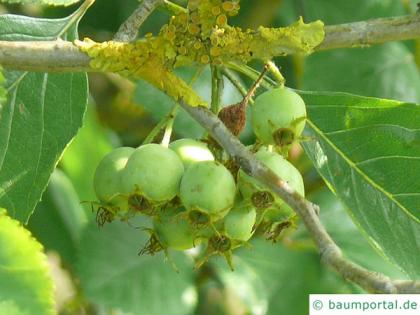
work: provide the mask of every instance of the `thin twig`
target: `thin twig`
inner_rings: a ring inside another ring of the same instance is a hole
[[[24,42],[0,41],[0,63],[6,68],[19,70],[38,71],[59,71],[63,72],[74,71],[89,71],[89,57],[70,42],[56,41],[46,41],[38,42],[30,41]],[[349,47],[357,47],[382,43],[387,41],[404,40],[420,38],[420,14],[413,15],[375,19],[370,21],[328,26],[325,27],[325,41],[314,50],[322,50]],[[245,70],[232,62],[225,65],[236,71],[242,72]],[[249,70],[246,74],[255,79],[259,75]],[[264,82],[262,86],[269,88],[270,84]]]
[[[398,293],[402,292],[407,293],[420,293],[420,282],[416,281],[394,281],[382,274],[370,271],[344,258],[339,248],[331,238],[321,223],[317,214],[319,210],[317,206],[311,203],[294,191],[289,185],[261,163],[253,156],[237,138],[233,136],[230,132],[218,118],[206,108],[202,107],[192,107],[181,101],[180,104],[197,122],[209,132],[212,136],[237,162],[245,172],[267,186],[287,203],[301,218],[318,247],[322,261],[333,268],[346,279],[351,281],[357,284],[369,292],[384,293]]]
[[[315,50],[323,50],[340,48],[359,47],[364,47],[385,42],[392,41],[415,39],[420,37],[420,13],[411,15],[376,19],[365,21],[344,24],[325,26],[325,39]]]
[[[4,68],[8,68],[14,70],[52,72],[67,72],[90,71],[90,57],[84,53],[76,46],[71,42],[59,40],[57,41],[38,41],[34,42],[4,41],[0,41],[0,63]]]
[[[165,0],[143,0],[143,1],[127,20],[122,24],[117,32],[114,37],[114,41],[125,42],[132,42],[137,38],[140,27],[153,11],[159,6],[164,4]]]

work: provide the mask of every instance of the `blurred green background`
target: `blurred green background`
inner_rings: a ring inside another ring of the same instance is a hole
[[[173,103],[162,93],[143,82],[132,82],[114,75],[92,74],[90,78],[91,98],[84,125],[62,158],[35,213],[30,219],[29,228],[37,239],[45,246],[50,258],[57,287],[57,299],[60,314],[215,315],[246,315],[307,314],[309,293],[358,293],[360,289],[345,281],[321,264],[316,250],[302,227],[282,244],[256,240],[252,247],[240,250],[234,258],[236,272],[230,272],[223,260],[215,259],[198,271],[193,269],[191,254],[172,254],[181,272],[176,274],[161,255],[146,257],[136,255],[147,239],[147,234],[136,228],[144,222],[133,222],[131,226],[121,223],[113,223],[100,230],[95,224],[90,202],[95,200],[92,184],[93,173],[99,160],[114,147],[123,145],[138,146],[158,120],[166,115]],[[303,90],[338,91],[420,103],[420,78],[419,73],[420,55],[419,42],[394,42],[367,48],[343,49],[315,54],[305,58],[296,56],[279,58],[275,60],[286,78],[288,86]],[[241,0],[241,13],[231,23],[248,29],[260,26],[286,26],[302,15],[306,22],[321,19],[329,25],[373,18],[406,14],[416,9],[416,1],[392,0]],[[299,147],[295,147],[292,156],[294,162],[304,175],[307,196],[322,207],[321,219],[346,255],[362,265],[384,273],[394,278],[405,278],[405,275],[376,253],[349,218],[344,207],[326,187]],[[82,20],[80,27],[80,38],[87,36],[98,41],[108,40],[139,3],[135,0],[97,0]],[[62,17],[72,13],[77,6],[66,8],[43,8],[36,6],[2,5],[0,11],[47,18]],[[204,131],[183,112],[176,119],[174,138],[185,137],[199,138]],[[148,32],[157,33],[169,17],[167,12],[158,9],[141,28],[141,35]],[[193,87],[206,99],[210,98],[210,70],[205,68]],[[223,103],[228,106],[240,100],[240,94],[226,80]],[[187,80],[195,74],[197,68],[178,69],[178,74]],[[249,127],[242,136],[244,143],[252,143],[254,137]],[[237,76],[248,87],[251,83],[249,78]],[[259,71],[262,64],[251,64]],[[176,2],[184,6],[186,0]]]

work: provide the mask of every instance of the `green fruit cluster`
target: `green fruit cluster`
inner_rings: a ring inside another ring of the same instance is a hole
[[[168,147],[158,144],[145,144],[136,149],[124,147],[116,149],[105,156],[98,166],[94,178],[94,186],[99,202],[97,222],[101,225],[114,219],[127,220],[136,215],[143,215],[150,218],[151,226],[148,230],[151,238],[141,252],[151,254],[166,249],[185,250],[196,247],[205,248],[197,264],[200,265],[214,254],[223,254],[231,265],[231,251],[246,244],[256,232],[275,240],[280,232],[276,228],[292,226],[294,212],[278,197],[271,193],[269,189],[240,169],[230,167],[232,162],[226,154],[217,154],[209,149],[206,143],[191,139],[181,139],[171,143]],[[304,121],[298,121],[301,114],[305,115],[304,104],[296,93],[283,89],[276,89],[266,92],[257,98],[253,107],[253,123],[255,132],[260,142],[251,148],[256,151],[256,158],[280,177],[288,182],[299,194],[304,195],[303,179],[296,168],[274,149],[278,144],[274,135],[281,130],[290,130],[298,138],[302,132]]]

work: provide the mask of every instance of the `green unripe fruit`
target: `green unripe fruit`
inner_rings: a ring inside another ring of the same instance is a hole
[[[158,203],[168,201],[172,199],[178,194],[180,182],[184,171],[183,164],[175,152],[159,144],[146,144],[136,149],[129,158],[123,172],[123,186],[124,190],[128,195],[137,194],[143,196],[149,201]]]
[[[224,219],[224,226],[226,235],[232,239],[247,242],[252,236],[253,232],[253,228],[256,221],[256,209],[251,206],[246,206],[243,204],[239,204],[229,211],[229,212]]]
[[[213,161],[203,161],[191,165],[186,171],[181,182],[180,193],[180,197],[183,204],[193,217],[199,214],[204,214],[208,216],[210,220],[216,220],[222,218],[233,205],[235,197],[236,187],[234,179],[230,172],[220,163]]]
[[[254,131],[258,139],[267,144],[277,145],[281,146],[288,145],[301,135],[305,126],[306,108],[304,101],[298,94],[289,89],[283,88],[276,88],[263,93],[257,97],[252,107],[252,123]]]
[[[256,158],[275,173],[275,174],[288,183],[291,188],[304,197],[304,186],[303,179],[299,171],[289,162],[280,155],[276,153],[270,152],[263,148],[256,153]],[[269,189],[260,182],[246,174],[240,169],[238,176],[238,187],[244,199],[251,199],[254,205],[258,206],[255,196],[261,196],[265,199],[268,199],[266,194],[271,193]],[[276,195],[272,194],[273,198],[272,206],[268,209],[276,209],[273,211],[279,211],[279,216],[287,218],[292,212],[292,211],[284,202],[281,198]],[[260,193],[264,191],[264,195]]]
[[[171,248],[177,250],[186,250],[195,247],[199,240],[197,236],[197,230],[193,228],[193,227],[184,214],[186,210],[180,209],[163,209],[161,215],[154,219],[153,223],[157,238],[164,248]]]
[[[210,151],[205,143],[196,140],[190,139],[180,139],[173,142],[168,147],[173,150],[179,157],[183,163],[186,170],[191,164],[195,162],[206,161],[213,161],[214,157],[211,151]]]
[[[93,182],[95,191],[98,198],[101,202],[114,204],[121,206],[122,201],[120,200],[119,195],[123,193],[122,180],[121,176],[129,158],[134,151],[134,148],[122,147],[113,150],[109,153],[101,160],[96,169]]]

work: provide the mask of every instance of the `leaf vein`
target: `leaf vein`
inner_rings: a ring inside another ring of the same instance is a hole
[[[395,204],[404,212],[411,218],[417,222],[420,222],[420,219],[416,218],[412,213],[399,202],[396,200],[392,194],[384,189],[365,173],[361,169],[356,166],[356,164],[332,143],[328,137],[324,135],[320,129],[315,125],[315,123],[308,119],[307,121],[319,136],[323,138],[343,159],[351,168],[353,172],[353,170],[360,174],[370,185],[383,194],[391,201]]]

